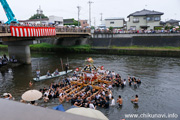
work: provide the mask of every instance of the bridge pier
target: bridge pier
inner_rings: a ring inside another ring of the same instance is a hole
[[[9,42],[4,42],[2,43],[8,45],[8,50],[9,56],[11,59],[14,55],[15,59],[19,60],[17,61],[24,64],[31,64],[31,56],[30,49],[29,45],[34,43],[31,42],[33,41],[14,41],[16,42],[12,41],[7,41]]]

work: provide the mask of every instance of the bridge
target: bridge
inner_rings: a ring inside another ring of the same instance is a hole
[[[19,62],[27,64],[31,64],[31,57],[29,44],[34,44],[34,41],[41,39],[47,38],[64,39],[64,44],[66,45],[73,41],[73,39],[79,38],[89,38],[87,37],[91,36],[90,29],[73,28],[63,27],[43,27],[17,26],[0,26],[0,39],[2,40],[3,44],[8,45],[8,49],[9,57],[15,56],[16,60],[17,58]],[[82,39],[83,42],[84,39]]]

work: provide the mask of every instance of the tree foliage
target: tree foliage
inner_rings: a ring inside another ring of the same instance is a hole
[[[111,27],[110,25],[109,30],[111,30],[112,32],[113,28],[112,25]]]
[[[41,19],[47,18],[49,18],[43,14],[35,14],[29,18],[29,20],[38,19],[40,19],[40,15],[41,17]]]
[[[68,23],[63,25],[73,25],[78,26],[78,21],[76,19],[75,21],[73,17],[72,19],[69,19],[73,21],[73,23]],[[79,21],[79,26],[81,26],[80,22]]]

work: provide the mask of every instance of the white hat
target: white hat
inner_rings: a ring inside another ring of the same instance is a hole
[[[9,93],[4,93],[3,96],[7,96],[8,94]]]

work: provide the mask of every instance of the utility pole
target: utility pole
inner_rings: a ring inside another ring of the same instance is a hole
[[[100,13],[101,17],[100,21],[102,22],[102,17],[103,13]]]
[[[89,6],[89,25],[91,28],[91,4],[94,2],[90,1],[88,2]]]
[[[79,21],[80,9],[82,7],[78,6],[77,5],[78,11],[78,28],[79,26]]]
[[[96,26],[96,18],[94,16],[94,29]]]
[[[41,7],[40,5],[38,10],[37,8],[37,14],[39,15],[40,23],[40,27],[41,25],[41,17],[43,13],[42,9],[41,11]]]

